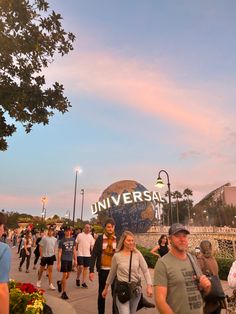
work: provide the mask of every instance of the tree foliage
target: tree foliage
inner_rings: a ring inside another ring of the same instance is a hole
[[[55,81],[52,87],[46,87],[46,82],[42,70],[50,64],[53,60],[54,55],[58,53],[62,56],[69,53],[73,48],[72,44],[76,37],[70,32],[66,33],[61,24],[62,19],[61,15],[49,9],[49,3],[45,0],[0,0],[0,150],[7,150],[7,138],[13,134],[16,130],[16,122],[20,123],[24,126],[26,133],[30,132],[34,124],[41,124],[45,125],[49,123],[49,118],[54,114],[56,110],[62,113],[67,112],[70,106],[68,99],[63,95],[64,91],[64,86]]]

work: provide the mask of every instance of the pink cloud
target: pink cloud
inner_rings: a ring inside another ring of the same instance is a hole
[[[105,52],[90,53],[75,55],[69,59],[59,67],[55,64],[50,68],[49,77],[59,77],[61,75],[69,89],[75,90],[79,93],[87,93],[99,98],[111,101],[117,105],[128,106],[145,114],[155,116],[171,124],[176,125],[184,130],[189,130],[194,133],[206,136],[212,139],[221,139],[223,132],[222,120],[223,112],[218,108],[214,104],[215,100],[213,95],[208,95],[196,90],[190,90],[181,87],[165,74],[161,73],[156,67],[138,60],[122,58]],[[212,106],[215,106],[213,111]]]

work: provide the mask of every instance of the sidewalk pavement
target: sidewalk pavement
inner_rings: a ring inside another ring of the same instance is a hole
[[[76,272],[72,272],[68,281],[68,286],[67,293],[70,299],[66,300],[62,300],[57,290],[53,291],[49,289],[48,278],[46,277],[46,273],[43,274],[42,279],[42,287],[45,291],[45,296],[47,303],[52,309],[54,314],[63,314],[61,313],[73,314],[80,313],[85,314],[97,314],[97,305],[98,285],[97,274],[95,274],[95,278],[94,282],[87,281],[88,289],[76,287],[75,281],[76,279]],[[17,254],[17,248],[12,248],[12,259],[10,277],[12,279],[36,285],[38,267],[36,271],[33,269],[34,253],[31,257],[30,270],[29,274],[25,272],[26,268],[26,260],[22,268],[22,273],[18,269],[20,260]],[[112,298],[110,292],[106,299],[106,314],[111,314],[112,304]],[[56,263],[54,263],[53,276],[53,283],[56,288],[56,281],[61,279],[61,274],[56,269]],[[153,308],[151,309],[142,309],[137,313],[144,314],[157,314],[157,309]],[[150,302],[154,303],[154,299],[147,298]],[[153,274],[153,270],[150,270],[151,274]],[[145,282],[142,286],[146,287]],[[145,296],[145,288],[143,290]],[[38,264],[39,267],[39,261]]]

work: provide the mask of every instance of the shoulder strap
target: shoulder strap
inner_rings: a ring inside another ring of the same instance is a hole
[[[194,258],[192,254],[188,253],[187,254],[187,255],[189,259],[195,273],[197,277],[197,280],[202,274],[202,273],[199,266],[198,265]]]
[[[132,256],[132,252],[133,254],[132,250],[130,256],[129,270],[129,282],[131,282],[131,270]]]

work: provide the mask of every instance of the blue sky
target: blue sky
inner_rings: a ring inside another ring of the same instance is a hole
[[[50,1],[51,8],[63,15],[63,28],[74,33],[77,38],[74,51],[63,58],[56,57],[54,62],[45,72],[48,85],[57,80],[64,85],[66,94],[72,105],[70,112],[64,115],[56,114],[51,120],[49,126],[36,126],[28,136],[19,125],[17,133],[9,141],[9,150],[0,154],[1,167],[0,186],[0,203],[2,208],[40,215],[42,206],[40,199],[43,195],[48,197],[47,209],[49,215],[58,214],[62,216],[73,207],[75,168],[79,165],[83,170],[78,180],[77,216],[80,217],[81,199],[79,192],[82,187],[85,191],[85,217],[91,217],[90,205],[96,202],[104,189],[114,182],[125,179],[136,180],[151,190],[155,189],[154,184],[159,170],[164,169],[170,174],[171,189],[183,191],[186,187],[192,189],[195,202],[215,188],[227,182],[235,183],[236,148],[235,105],[236,58],[235,53],[236,5],[235,1],[145,1],[88,1],[69,0],[69,1]]]

